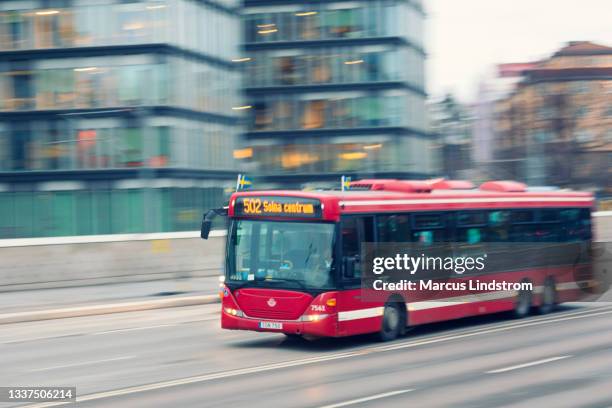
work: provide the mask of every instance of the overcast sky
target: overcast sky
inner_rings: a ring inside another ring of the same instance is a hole
[[[450,91],[466,102],[473,101],[479,79],[497,63],[531,61],[546,57],[569,41],[578,40],[588,40],[612,46],[612,0],[424,0],[428,16],[426,23],[428,60],[427,71],[428,92],[434,97]]]

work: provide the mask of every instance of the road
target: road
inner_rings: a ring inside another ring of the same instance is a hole
[[[47,310],[57,308],[82,306],[96,304],[104,304],[131,301],[140,301],[165,298],[183,295],[212,295],[217,293],[219,285],[218,274],[208,277],[199,277],[123,283],[47,289],[0,292],[0,313],[21,312],[36,310]]]
[[[1,356],[0,385],[76,385],[82,407],[330,407],[353,406],[486,407],[501,406],[612,407],[612,302],[564,305],[557,313],[517,320],[501,314],[415,328],[405,338],[389,343],[380,343],[367,336],[347,339],[327,339],[311,342],[291,340],[277,334],[223,331],[218,328],[218,305],[210,305],[6,325],[0,326],[0,344]]]

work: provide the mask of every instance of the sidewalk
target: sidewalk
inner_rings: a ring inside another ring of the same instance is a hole
[[[51,289],[9,292],[0,293],[0,324],[23,321],[30,321],[111,313],[211,303],[218,301],[218,276],[211,277],[153,281]]]

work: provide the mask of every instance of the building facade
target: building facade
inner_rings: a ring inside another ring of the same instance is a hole
[[[442,98],[430,101],[427,105],[431,131],[439,142],[439,152],[442,164],[440,170],[441,176],[451,179],[471,179],[474,165],[473,152],[473,117],[471,107],[461,103],[451,94],[447,94]]]
[[[222,204],[225,188],[234,185],[237,171],[232,152],[238,145],[242,112],[233,108],[241,105],[240,74],[233,60],[237,54],[241,33],[238,2],[227,0],[169,0],[135,1],[107,0],[10,0],[0,2],[0,214],[0,238],[196,230],[203,208]]]
[[[338,180],[341,174],[361,176],[429,177],[435,172],[434,147],[433,139],[427,131],[425,107],[423,26],[424,14],[421,2],[417,0],[320,1],[245,0],[243,14],[245,56],[240,61],[245,73],[245,110],[249,117],[245,139],[247,146],[240,158],[266,179],[288,185],[320,180]]]
[[[539,62],[522,73],[522,79],[510,94],[496,103],[495,122],[496,143],[495,156],[498,172],[509,178],[524,180],[533,185],[552,185],[592,190],[602,195],[612,195],[612,174],[610,164],[612,160],[612,47],[582,41],[571,42],[548,59]]]

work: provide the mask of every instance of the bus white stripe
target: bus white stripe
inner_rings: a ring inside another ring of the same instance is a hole
[[[349,311],[338,312],[338,321],[347,321],[368,318],[382,316],[384,307],[375,307],[373,308],[361,309]]]
[[[408,302],[406,305],[407,310],[412,312],[445,307],[458,306],[471,303],[513,298],[517,295],[516,291],[510,290],[505,291],[498,291],[444,298],[440,299],[415,302]],[[350,311],[338,312],[338,321],[347,321],[374,317],[383,316],[384,307],[374,307],[376,308],[359,309]],[[579,284],[582,283],[592,284],[592,281],[582,281],[578,282],[563,282],[556,285],[556,290],[571,290],[580,288]],[[533,293],[540,294],[543,290],[543,286],[533,286]]]
[[[410,311],[416,311],[425,310],[442,307],[455,306],[476,302],[485,301],[496,300],[514,297],[517,293],[514,291],[498,291],[494,292],[489,292],[485,293],[452,297],[440,299],[415,302],[411,302],[407,304],[407,309]]]

